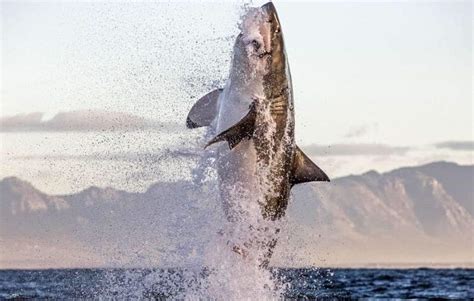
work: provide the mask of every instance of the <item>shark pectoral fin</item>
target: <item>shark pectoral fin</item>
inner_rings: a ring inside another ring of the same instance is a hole
[[[296,146],[294,157],[292,170],[292,174],[290,180],[292,185],[308,182],[315,181],[330,181],[329,177],[314,163],[310,160],[308,156],[304,154],[298,146]]]
[[[217,89],[210,92],[198,100],[193,106],[188,114],[187,118],[186,123],[187,128],[196,128],[205,126],[209,126],[215,118],[217,114],[218,108],[218,98],[223,89]]]
[[[246,116],[241,119],[238,123],[226,130],[219,134],[206,144],[205,148],[217,142],[222,141],[227,141],[230,149],[232,149],[237,145],[245,138],[250,139],[253,134],[255,126],[256,114],[257,114],[254,102],[250,107],[250,109]]]

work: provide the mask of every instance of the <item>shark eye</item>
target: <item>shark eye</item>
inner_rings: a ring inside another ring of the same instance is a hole
[[[259,42],[255,40],[251,40],[253,41],[251,42],[255,50],[261,49],[260,48],[261,46]]]

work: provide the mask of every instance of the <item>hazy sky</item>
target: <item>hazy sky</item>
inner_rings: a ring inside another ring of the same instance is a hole
[[[357,1],[298,2],[274,1],[279,13],[286,41],[295,92],[298,143],[319,157],[335,175],[363,172],[370,169],[383,170],[406,164],[416,164],[431,160],[452,160],[463,163],[472,163],[472,143],[461,149],[443,147],[436,143],[473,141],[472,68],[472,5],[470,1],[405,1],[399,2]],[[119,111],[162,121],[182,122],[196,98],[225,80],[242,4],[237,2],[231,3],[167,2],[163,3],[9,2],[2,1],[2,65],[1,116],[44,111],[47,118],[59,112],[86,109],[97,109]],[[27,153],[33,146],[21,143],[16,150],[8,149],[9,140],[28,141],[28,133],[2,135],[3,153]],[[22,168],[7,160],[8,170],[13,173]],[[335,146],[324,152],[320,146]],[[49,155],[46,147],[42,155]],[[265,1],[253,1],[258,5]]]

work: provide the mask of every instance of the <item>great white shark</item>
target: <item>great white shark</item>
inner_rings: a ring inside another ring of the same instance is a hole
[[[243,190],[246,198],[258,195],[253,201],[257,203],[263,219],[269,221],[279,220],[285,213],[288,203],[291,188],[296,184],[314,181],[330,181],[328,177],[295,143],[294,96],[289,65],[280,21],[274,4],[270,2],[260,7],[251,9],[243,18],[233,49],[233,55],[230,73],[224,88],[211,91],[197,101],[188,114],[186,123],[188,128],[210,126],[217,135],[209,141],[206,147],[219,142],[224,142],[217,149],[218,154],[217,167],[220,195],[223,202],[227,217],[231,221],[238,219],[237,203],[242,196],[236,197]],[[267,265],[276,242],[276,238],[264,244],[267,251],[261,264]],[[235,246],[234,250],[244,254],[243,246]]]

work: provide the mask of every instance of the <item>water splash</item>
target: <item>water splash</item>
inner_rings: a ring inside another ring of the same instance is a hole
[[[195,166],[191,171],[191,181],[176,182],[164,188],[156,189],[155,195],[147,192],[149,202],[159,202],[163,212],[155,218],[159,221],[153,224],[152,230],[166,234],[160,251],[159,266],[172,268],[144,273],[136,270],[129,271],[118,278],[116,273],[111,273],[106,290],[108,295],[130,298],[146,298],[206,299],[218,300],[225,299],[237,300],[258,298],[262,300],[272,300],[281,297],[285,287],[270,269],[261,267],[264,259],[280,228],[284,228],[284,222],[271,222],[263,219],[260,203],[264,198],[264,194],[270,189],[268,183],[258,183],[261,187],[247,187],[243,185],[235,185],[225,188],[231,191],[223,205],[218,185],[217,165],[219,150],[212,149],[205,152],[201,147],[215,135],[211,130],[207,130],[174,151],[165,152],[158,160],[186,159],[195,162]],[[180,79],[185,93],[192,95],[212,86],[221,86],[224,77],[217,78],[218,82],[210,81],[214,76],[211,71],[207,72],[203,66],[196,66],[196,71]],[[251,2],[246,1],[238,8],[241,19],[249,11]],[[138,256],[136,261],[130,261],[130,267],[147,261]],[[229,211],[225,204],[231,204],[233,214],[228,215]],[[262,173],[271,172],[261,166]],[[202,87],[205,81],[208,87]]]

